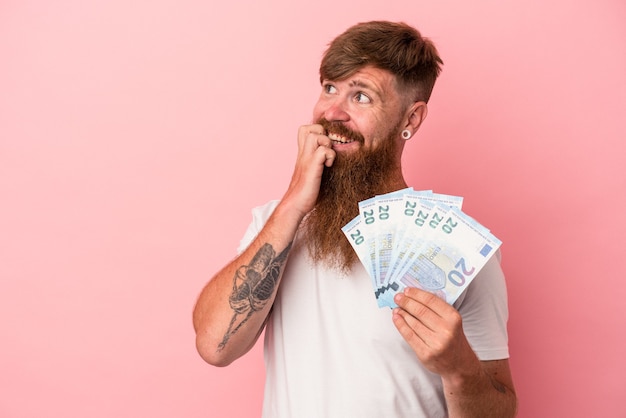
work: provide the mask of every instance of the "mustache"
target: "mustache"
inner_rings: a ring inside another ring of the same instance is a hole
[[[341,122],[333,122],[329,121],[322,117],[318,119],[315,123],[320,125],[324,128],[326,135],[331,132],[354,140],[363,144],[364,142],[364,138],[362,134],[347,127]]]

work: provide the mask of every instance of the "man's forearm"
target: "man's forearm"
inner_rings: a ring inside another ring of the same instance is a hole
[[[270,243],[264,243],[254,256],[248,265],[241,265],[235,274],[233,280],[233,288],[229,298],[229,304],[233,311],[232,318],[222,340],[217,347],[219,351],[225,348],[231,337],[255,314],[267,311],[266,307],[273,301],[287,256],[291,248],[291,243],[278,255]]]
[[[264,326],[274,300],[297,227],[299,222],[294,221],[291,226],[283,217],[277,215],[270,218],[261,232],[245,251],[211,279],[199,297],[194,310],[194,327],[196,331],[196,345],[201,356],[211,365],[225,366],[244,354],[254,345]]]

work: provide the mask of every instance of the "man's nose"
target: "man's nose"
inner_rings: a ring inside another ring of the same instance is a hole
[[[324,118],[329,121],[348,121],[350,118],[348,111],[347,113],[346,104],[341,100],[333,100],[329,105],[324,112]]]

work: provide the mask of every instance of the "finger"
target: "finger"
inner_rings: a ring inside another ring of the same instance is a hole
[[[302,139],[306,139],[310,134],[319,135],[325,136],[326,133],[324,128],[320,125],[303,125],[299,127],[298,138],[302,140]]]
[[[312,125],[304,125],[299,127],[297,139],[298,143],[299,155],[306,151],[306,144],[311,142],[310,137],[311,134],[315,134],[319,135],[321,133],[312,131],[313,128]]]
[[[332,148],[332,142],[328,136],[321,134],[314,134],[318,145],[323,146],[328,148]]]
[[[325,158],[324,165],[327,167],[331,167],[333,164],[336,158],[336,152],[331,148],[326,148],[324,152],[325,154]]]
[[[426,343],[429,338],[433,335],[433,331],[429,328],[418,318],[412,315],[408,312],[400,308],[395,308],[393,314],[394,318],[399,316],[404,321],[403,323],[407,325],[413,333],[415,333],[420,339]]]
[[[310,124],[312,125],[301,125],[299,128],[299,135],[303,135],[305,136],[309,133],[313,133],[321,135],[325,134],[325,129],[320,125],[314,124]]]
[[[299,154],[300,158],[310,155],[317,161],[327,167],[332,166],[336,157],[336,153],[332,148],[332,141],[325,134],[325,129],[320,125],[317,124],[313,125],[305,125],[300,127],[298,136],[299,146]]]
[[[320,134],[312,132],[305,132],[304,135],[299,138],[299,143],[300,153],[311,153],[315,152],[318,148],[323,147],[328,149],[332,149],[332,141],[327,136]]]
[[[414,292],[405,292],[396,294],[394,300],[399,307],[418,320],[431,331],[436,331],[442,327],[444,320],[433,308],[429,296],[421,297],[419,296],[414,298]],[[436,298],[435,296],[423,291],[422,292],[427,294]]]
[[[332,166],[336,157],[336,152],[332,148],[332,141],[328,137],[321,135],[313,134],[309,134],[309,138],[305,146],[308,151],[304,152],[312,152],[320,156],[315,159],[327,167]]]
[[[396,308],[393,312],[392,319],[394,324],[401,335],[413,349],[418,354],[427,349],[428,345],[426,341],[427,335],[430,331],[415,318],[401,309]]]
[[[336,153],[331,147],[320,145],[314,150],[314,159],[320,163],[321,163],[328,167],[332,166],[333,163],[336,157]]]
[[[313,125],[308,125],[313,133],[316,133],[322,135],[326,135],[326,131],[324,127],[322,125],[318,124],[311,124]]]
[[[439,316],[443,317],[450,309],[454,309],[444,300],[435,294],[416,288],[412,287],[408,287],[403,290],[403,295],[427,307]]]

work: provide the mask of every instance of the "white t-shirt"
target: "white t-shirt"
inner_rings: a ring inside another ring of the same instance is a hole
[[[287,263],[265,334],[265,351],[266,379],[263,412],[263,418],[326,418],[447,417],[440,376],[426,370],[396,329],[391,319],[391,310],[377,305],[369,277],[360,263],[356,264],[349,277],[311,262],[306,253],[306,246],[294,246]],[[481,360],[492,360],[509,358],[506,325],[508,314],[505,280],[497,258],[493,257],[454,304],[462,315],[464,331],[473,349]],[[261,229],[278,203],[273,201],[253,210],[253,221],[240,244],[241,252],[251,242]]]

